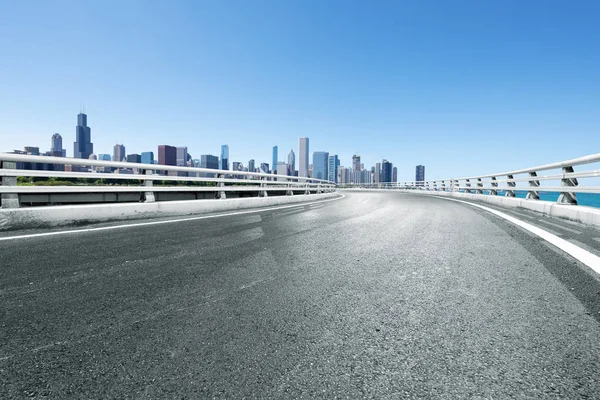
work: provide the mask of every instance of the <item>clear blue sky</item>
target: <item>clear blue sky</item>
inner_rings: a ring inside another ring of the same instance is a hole
[[[350,166],[352,153],[359,153],[368,167],[385,157],[399,167],[399,180],[413,179],[415,164],[426,164],[428,178],[446,178],[529,166],[600,152],[600,1],[469,1],[465,0],[363,1],[286,0],[258,1],[0,1],[0,151],[32,145],[48,150],[52,133],[61,132],[68,155],[72,155],[77,112],[84,101],[96,153],[111,153],[114,143],[124,143],[128,153],[156,150],[158,144],[187,145],[192,155],[219,154],[220,144],[230,144],[230,160],[246,163],[250,158],[271,163],[271,147],[278,144],[282,160],[291,147],[297,154],[297,137],[309,136],[311,153],[319,149],[339,155],[343,166]]]

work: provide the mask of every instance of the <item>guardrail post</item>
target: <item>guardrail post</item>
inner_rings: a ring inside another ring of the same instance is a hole
[[[6,193],[0,195],[1,200],[0,204],[1,208],[19,208],[20,205],[18,193]],[[17,186],[17,177],[6,177],[0,177],[0,185],[5,186]],[[16,162],[5,162],[0,161],[0,169],[16,169]]]
[[[483,188],[482,190],[483,185],[482,180],[483,179],[479,178],[477,180],[477,185],[476,194],[483,194]]]
[[[259,192],[259,197],[268,197],[268,194],[266,188],[265,177],[260,177],[261,183],[260,185],[261,189]]]
[[[471,192],[470,187],[471,189],[471,184],[469,179],[464,180],[466,181],[465,187],[466,185],[465,193],[469,193],[470,194]]]
[[[498,187],[498,185],[496,177],[491,177],[491,184],[492,188],[490,191],[490,195],[494,195],[494,196],[498,194],[497,191],[497,189],[493,189]]]
[[[563,177],[561,180],[561,186],[566,187],[578,187],[578,180],[575,178],[566,178],[565,174],[575,172],[572,166],[562,167]],[[576,205],[578,204],[575,192],[565,192],[560,193],[559,197],[557,202],[561,204],[567,204]]]
[[[226,193],[225,191],[221,191],[219,192],[218,193],[218,198],[221,199],[226,199]],[[225,175],[223,174],[217,174],[217,178],[219,178],[220,179],[225,177]],[[220,187],[225,187],[225,182],[219,182],[218,185]]]
[[[292,185],[290,182],[288,185],[288,190],[286,191],[286,195],[292,196],[294,194],[292,189]]]
[[[534,190],[529,190],[526,196],[526,199],[535,200],[539,200],[539,192]],[[539,187],[540,185],[540,181],[535,179],[529,181],[529,186],[533,188],[534,187]],[[529,172],[529,176],[532,177],[537,177],[537,174],[534,170],[533,172]]]
[[[144,186],[148,189],[144,194],[144,202],[155,202],[155,195],[153,191],[151,190],[153,186],[153,180],[149,179],[145,179]],[[146,170],[144,175],[153,175],[153,171],[151,170]]]
[[[509,188],[506,192],[505,196],[508,197],[515,197],[515,191],[510,189]],[[516,183],[514,182],[507,182],[507,186],[512,188],[516,187]],[[511,175],[507,175],[507,177],[509,180],[513,180],[515,176]]]

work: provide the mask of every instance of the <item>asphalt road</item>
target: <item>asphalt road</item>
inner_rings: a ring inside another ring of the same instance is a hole
[[[484,211],[443,199],[396,193],[347,193],[344,199],[328,203],[219,218],[6,241],[0,241],[0,399],[35,397],[64,398],[379,398],[494,398],[600,398],[600,280],[587,268],[531,234]],[[509,212],[599,254],[600,231],[518,210]]]

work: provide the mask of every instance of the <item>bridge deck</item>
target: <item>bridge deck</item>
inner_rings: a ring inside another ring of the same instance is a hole
[[[483,210],[443,199],[396,193],[348,193],[343,200],[233,216],[0,241],[0,398],[42,395],[58,398],[153,397],[290,398],[294,397],[409,398],[437,397],[456,398],[561,398],[595,397],[600,391],[596,372],[600,366],[600,281],[589,269],[542,240]],[[600,231],[526,211],[503,210],[600,255]],[[4,232],[1,237],[44,232]]]

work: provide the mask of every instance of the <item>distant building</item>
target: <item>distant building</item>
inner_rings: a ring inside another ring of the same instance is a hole
[[[201,154],[200,163],[200,168],[219,169],[219,159],[217,156],[206,154],[202,155]]]
[[[374,173],[374,183],[380,183],[381,181],[381,165],[380,163],[376,163]]]
[[[418,182],[424,182],[425,180],[425,166],[423,165],[418,165],[416,166],[416,170],[415,181]],[[419,186],[422,186],[423,184],[424,183],[420,183]]]
[[[295,154],[293,151],[293,149],[291,149],[289,154],[288,155],[288,175],[293,176],[295,175]]]
[[[66,157],[66,150],[61,146],[63,146],[62,139],[61,135],[58,133],[54,133],[51,139],[51,144],[50,153],[49,155],[57,157]]]
[[[318,151],[313,153],[313,178],[317,179],[328,180],[328,163],[329,153],[327,152]]]
[[[260,166],[260,172],[264,173],[268,173],[270,171],[268,163],[261,163]]]
[[[305,137],[300,137],[298,146],[299,148],[299,158],[298,177],[309,177],[309,138]]]
[[[105,161],[111,161],[112,159],[111,155],[109,154],[98,154],[98,160]]]
[[[328,158],[328,180],[337,183],[337,180],[338,176],[337,172],[339,161],[338,156],[336,155],[330,155]]]
[[[229,170],[229,146],[227,145],[223,145],[221,146],[220,169],[223,170]]]
[[[255,161],[254,159],[250,159],[248,162],[248,171],[251,172],[255,172]]]
[[[148,164],[154,164],[154,154],[151,150],[150,152],[142,152],[141,155],[141,163]]]
[[[288,175],[288,164],[284,162],[278,162],[277,165],[276,174],[279,175]],[[285,180],[285,178],[278,178],[278,180],[281,179]]]
[[[392,182],[396,183],[398,182],[397,173],[398,172],[397,167],[393,167],[392,172]]]
[[[187,147],[183,146],[180,146],[176,147],[176,165],[179,166],[186,166],[188,154]]]
[[[354,172],[360,172],[362,168],[361,167],[361,157],[358,155],[353,155],[352,160],[352,168]]]
[[[93,152],[93,144],[91,141],[91,129],[87,125],[87,115],[81,112],[78,116],[78,123],[76,127],[76,140],[74,143],[74,153],[73,158],[88,159]]]
[[[272,161],[273,173],[276,173],[278,166],[278,146],[274,146],[272,152]]]
[[[384,183],[388,183],[392,182],[392,167],[393,169],[392,163],[384,159],[382,162],[381,167],[381,176],[380,181]]]
[[[113,148],[113,161],[120,162],[126,159],[125,146],[121,144],[115,144]]]
[[[141,163],[141,155],[139,154],[130,154],[126,156],[126,158],[127,162],[134,163]]]
[[[167,145],[158,145],[158,164],[163,165],[175,166],[177,159],[177,151],[176,147]],[[176,175],[174,172],[169,175]],[[166,170],[161,173],[166,174]]]

